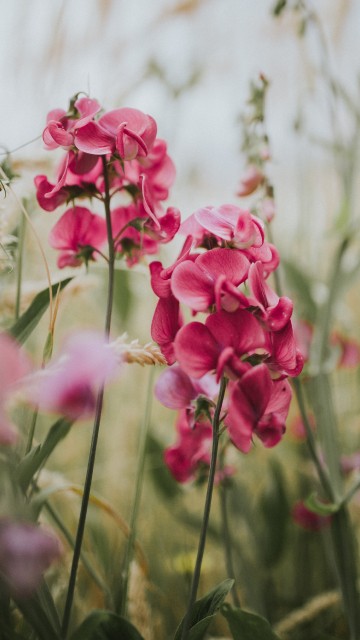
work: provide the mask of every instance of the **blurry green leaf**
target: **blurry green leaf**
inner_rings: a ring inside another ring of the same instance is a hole
[[[201,640],[206,632],[209,625],[215,616],[224,600],[234,584],[234,580],[228,579],[221,583],[202,598],[196,601],[191,612],[190,629],[188,636],[188,640]],[[184,622],[183,618],[175,634],[174,640],[180,640]]]
[[[33,448],[21,461],[18,466],[16,471],[18,480],[24,491],[25,491],[34,475],[46,461],[57,445],[68,433],[73,423],[73,422],[66,418],[60,418],[50,429],[43,443]]]
[[[315,322],[317,313],[317,306],[313,298],[311,291],[311,278],[293,263],[287,260],[282,260],[282,263],[289,288],[293,291],[297,301],[297,306],[300,310],[300,316],[306,320],[313,324]]]
[[[221,608],[221,612],[227,621],[234,640],[279,640],[279,638],[271,628],[267,620],[259,616],[240,609],[234,609],[228,604],[224,604]]]
[[[165,464],[163,456],[164,446],[153,434],[149,433],[147,437],[147,455],[150,459],[150,471],[152,479],[156,488],[163,498],[169,500],[179,496],[182,492],[178,482],[173,477]]]
[[[45,610],[43,605],[40,601],[37,594],[30,598],[18,600],[14,598],[18,608],[21,612],[27,622],[29,623],[36,633],[39,640],[60,640],[60,627],[57,618],[53,621]]]
[[[130,284],[130,275],[128,271],[116,269],[114,273],[114,306],[122,323],[127,321],[133,300]]]
[[[37,325],[48,307],[50,298],[49,295],[49,289],[47,288],[36,296],[28,308],[12,326],[6,331],[12,336],[21,344],[25,342]],[[66,286],[73,278],[67,278],[51,286],[53,297]]]
[[[102,610],[98,610],[92,612],[75,631],[71,636],[70,640],[143,640],[143,638],[134,626],[127,620],[109,611]]]
[[[287,0],[277,0],[277,1],[272,9],[272,14],[277,17],[280,16],[284,9],[285,9],[287,4]]]
[[[337,512],[342,507],[342,503],[337,504],[333,503],[324,503],[318,498],[316,493],[312,493],[305,501],[305,506],[311,511],[321,516],[328,516],[333,514]]]
[[[286,533],[288,521],[289,505],[287,495],[285,488],[286,484],[280,464],[273,460],[269,469],[270,475],[266,483],[266,488],[259,501],[259,508],[262,525],[258,539],[258,553],[266,567],[272,567],[280,558],[284,550],[286,542]]]

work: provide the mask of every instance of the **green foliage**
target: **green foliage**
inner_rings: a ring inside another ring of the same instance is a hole
[[[147,455],[150,460],[150,473],[156,489],[164,499],[169,500],[181,495],[182,492],[178,482],[173,477],[164,462],[163,455],[164,447],[162,443],[158,440],[154,434],[148,433],[147,440]]]
[[[133,295],[131,290],[130,281],[131,275],[125,270],[116,269],[114,272],[114,306],[119,318],[124,325],[128,319],[133,301]]]
[[[6,331],[20,343],[24,343],[31,334],[38,324],[49,305],[50,298],[48,287],[36,296],[28,308],[12,326]],[[54,296],[65,287],[73,278],[67,278],[53,285],[52,286],[52,295]]]
[[[301,317],[311,323],[315,323],[317,312],[317,306],[311,291],[312,281],[310,277],[305,274],[304,270],[295,265],[294,263],[288,260],[282,260],[282,266],[283,266],[289,290],[292,291],[296,299],[298,312]]]
[[[203,638],[210,623],[214,618],[220,607],[233,586],[234,580],[228,579],[219,584],[211,591],[202,598],[196,601],[191,612],[190,625],[190,630],[188,636],[188,640],[200,640]],[[174,640],[180,640],[184,622],[183,618],[175,634]]]
[[[36,594],[29,599],[14,599],[25,620],[29,623],[36,633],[39,640],[60,640],[60,625],[56,610],[50,593],[44,582]]]
[[[272,9],[272,12],[275,17],[276,17],[280,16],[287,5],[287,0],[277,0],[275,4]]]
[[[275,634],[266,620],[260,616],[244,611],[241,609],[235,609],[228,604],[223,604],[220,611],[227,621],[234,640],[279,640],[279,637]]]
[[[65,418],[60,418],[50,429],[43,443],[35,447],[22,459],[17,468],[16,474],[19,483],[24,491],[26,490],[35,474],[45,463],[57,445],[68,433],[73,422]]]
[[[262,516],[263,522],[262,533],[259,548],[259,552],[261,556],[265,567],[269,568],[276,564],[283,553],[286,542],[286,532],[290,508],[287,495],[285,488],[286,484],[280,464],[274,460],[270,466],[270,470],[271,476],[268,481],[266,491],[260,496],[259,505],[260,517]]]
[[[134,626],[127,620],[109,611],[102,610],[98,610],[92,612],[82,623],[71,636],[70,640],[143,640],[143,638]]]

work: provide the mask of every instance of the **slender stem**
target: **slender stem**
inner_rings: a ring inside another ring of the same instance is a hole
[[[77,572],[83,540],[86,519],[95,461],[102,411],[104,392],[104,387],[103,385],[98,394],[96,405],[94,422],[86,475],[77,531],[76,536],[72,563],[66,600],[64,610],[62,629],[62,637],[66,639],[68,632],[69,625],[74,595]],[[106,156],[102,156],[104,182],[105,188],[104,201],[109,255],[108,264],[108,278],[107,301],[105,324],[105,334],[108,338],[110,330],[113,303],[114,281],[114,266],[115,256],[111,221],[110,202],[110,186],[108,177]]]
[[[121,615],[127,616],[127,601],[130,566],[133,554],[136,535],[136,528],[141,498],[144,474],[147,435],[150,422],[153,391],[154,368],[150,372],[147,391],[146,406],[144,416],[141,427],[138,447],[139,451],[137,460],[136,483],[131,513],[129,525],[130,531],[128,538],[124,561],[124,565],[122,575],[122,588]]]
[[[19,229],[18,247],[17,258],[17,277],[16,290],[15,313],[15,320],[19,319],[20,311],[21,296],[22,278],[23,254],[25,236],[26,224],[26,220],[25,215],[21,214]]]
[[[32,447],[35,432],[38,414],[38,407],[36,407],[33,412],[31,420],[29,432],[27,442],[25,453],[25,455],[29,453]]]
[[[240,600],[236,586],[234,565],[232,551],[232,542],[229,522],[227,501],[229,486],[227,479],[225,478],[220,484],[219,488],[220,502],[222,521],[222,529],[223,539],[227,577],[235,580],[231,591],[231,595],[234,607],[240,608],[241,606]]]
[[[200,534],[196,561],[191,586],[187,610],[184,619],[181,637],[181,640],[187,640],[190,629],[192,610],[196,599],[200,578],[202,562],[205,548],[206,538],[212,499],[217,459],[219,436],[220,416],[226,388],[227,381],[224,376],[221,380],[220,390],[213,420],[213,442],[207,489],[204,508],[202,524]]]

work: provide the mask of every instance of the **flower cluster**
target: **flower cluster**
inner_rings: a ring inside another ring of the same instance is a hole
[[[283,435],[292,392],[286,377],[299,375],[303,365],[303,358],[296,345],[292,324],[293,303],[289,298],[277,295],[266,280],[279,265],[279,256],[275,247],[266,241],[262,221],[248,211],[233,205],[224,205],[219,207],[205,207],[197,211],[181,225],[180,230],[186,237],[182,251],[174,264],[166,268],[158,261],[150,264],[152,288],[159,298],[152,322],[152,337],[159,345],[171,368],[160,377],[156,389],[156,395],[163,404],[181,412],[177,425],[178,441],[166,454],[165,458],[175,477],[182,482],[192,478],[199,462],[208,462],[211,437],[211,422],[220,379],[224,376],[228,381],[222,419],[232,443],[241,451],[249,452],[254,434],[268,447],[276,445]],[[184,321],[183,307],[189,307],[193,316],[202,313],[201,320]]]
[[[45,175],[36,175],[35,182],[38,203],[45,211],[53,211],[61,205],[72,203],[55,225],[50,235],[50,244],[59,251],[58,264],[60,268],[67,266],[75,267],[98,256],[110,234],[117,257],[125,257],[129,265],[136,263],[143,255],[156,253],[159,243],[165,243],[172,239],[180,226],[180,212],[171,206],[164,212],[162,204],[167,197],[175,176],[174,164],[167,153],[167,146],[164,140],[157,138],[157,125],[152,117],[132,108],[120,108],[104,113],[96,99],[75,96],[70,102],[69,110],[55,109],[48,114],[46,127],[43,133],[44,146],[51,151],[61,146],[66,152],[58,167],[56,183],[51,183]],[[77,204],[77,200],[87,198],[104,202],[110,192],[111,210],[111,223],[107,225],[105,219],[93,211]]]

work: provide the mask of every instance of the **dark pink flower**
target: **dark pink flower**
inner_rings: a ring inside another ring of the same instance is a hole
[[[0,521],[0,576],[10,594],[21,599],[31,596],[40,584],[43,574],[50,565],[61,556],[60,542],[53,536],[32,523],[12,520],[2,517]]]
[[[38,405],[40,410],[63,415],[72,420],[80,418],[87,418],[94,413],[98,391],[105,383],[115,375],[118,369],[118,359],[113,349],[104,340],[103,336],[91,331],[84,331],[81,333],[75,334],[68,339],[59,357],[46,369],[36,374],[28,381],[27,394],[29,400]]]
[[[230,394],[228,413],[225,422],[231,439],[237,448],[244,452],[248,452],[251,447],[253,435],[257,435],[266,447],[273,447],[280,441],[285,430],[285,422],[288,412],[291,399],[291,389],[286,380],[273,381],[265,364],[260,364],[247,370],[236,383],[232,384]]]
[[[105,220],[84,207],[74,207],[66,211],[54,226],[50,233],[49,240],[51,246],[60,251],[57,263],[60,268],[67,266],[75,267],[81,265],[84,260],[94,259],[94,250],[102,248],[107,236]]]
[[[266,341],[264,331],[254,316],[246,310],[239,309],[231,313],[223,310],[214,313],[207,317],[205,324],[194,322],[187,324],[178,331],[175,341],[175,351],[176,357],[182,369],[192,377],[199,378],[211,371],[216,371],[217,379],[219,379],[224,371],[230,378],[238,378],[245,371],[246,365],[242,359],[264,349]]]
[[[249,271],[249,277],[248,281],[255,300],[250,301],[254,306],[258,306],[259,311],[258,314],[262,321],[266,323],[267,328],[271,331],[278,331],[284,328],[292,316],[293,304],[289,298],[285,297],[279,297],[270,287],[266,282],[264,276],[262,263],[258,261],[250,266]]]
[[[164,455],[165,462],[175,479],[179,482],[183,483],[194,479],[197,470],[203,465],[209,466],[210,462],[212,441],[212,425],[208,422],[196,422],[193,428],[190,428],[188,422],[185,411],[180,411],[176,425],[178,436],[176,444],[166,449]]]
[[[297,501],[293,507],[292,512],[292,518],[295,523],[304,529],[309,530],[307,531],[317,532],[326,527],[330,524],[331,520],[331,516],[322,516],[313,512],[307,507],[303,501]]]
[[[157,304],[152,321],[151,328],[151,334],[152,338],[159,346],[169,365],[173,364],[176,360],[174,352],[174,340],[182,324],[182,317],[180,312],[179,303],[173,296],[164,298],[160,298]]]
[[[304,359],[300,351],[297,347],[294,335],[291,321],[289,320],[285,326],[279,331],[268,333],[267,349],[270,354],[266,361],[269,367],[276,374],[295,377],[301,373],[304,363]]]
[[[207,311],[215,302],[218,309],[222,307],[232,311],[240,305],[248,307],[246,297],[236,287],[246,280],[250,263],[238,250],[222,248],[216,248],[197,256],[192,260],[183,261],[175,267],[171,279],[171,289],[175,297],[195,311]]]
[[[151,285],[154,292],[158,297],[163,298],[171,296],[171,276],[176,266],[184,260],[197,258],[194,256],[189,256],[192,244],[192,239],[190,235],[186,239],[178,257],[174,264],[164,269],[161,262],[157,261],[150,263]]]
[[[12,393],[21,379],[29,372],[30,366],[27,359],[16,342],[3,332],[0,336],[0,445],[12,445],[17,439],[17,429],[8,416],[7,405]]]

